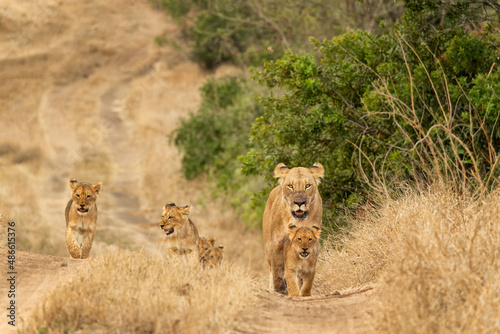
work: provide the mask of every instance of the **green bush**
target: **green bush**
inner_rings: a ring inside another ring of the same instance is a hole
[[[190,0],[151,0],[177,20],[185,22],[186,34],[192,42],[194,58],[207,68],[212,69],[223,63],[228,62],[243,66],[260,65],[269,60],[275,60],[287,50],[292,50],[296,52],[313,51],[312,46],[307,42],[312,33],[319,38],[327,38],[356,27],[371,29],[378,29],[377,23],[383,21],[389,26],[400,16],[401,8],[399,2],[388,0],[374,2],[366,0],[362,6],[357,0],[323,0],[311,2],[300,0],[214,0],[210,1]]]
[[[403,18],[393,31],[376,36],[366,31],[357,31],[323,41],[311,39],[320,57],[290,53],[277,60],[266,63],[263,69],[253,69],[254,78],[271,89],[271,94],[261,99],[265,112],[253,125],[251,139],[254,146],[241,160],[244,165],[244,172],[250,175],[267,175],[269,189],[275,184],[270,172],[279,161],[292,166],[311,166],[316,160],[325,165],[326,174],[320,190],[331,215],[346,204],[358,202],[360,192],[386,192],[388,186],[407,179],[451,181],[459,187],[483,191],[494,185],[499,174],[498,154],[500,143],[498,67],[500,39],[496,30],[491,28],[494,22],[479,24],[485,18],[477,15],[478,1],[456,1],[444,3],[437,1],[407,1]],[[470,31],[480,26],[491,27],[478,31]],[[486,8],[486,13],[494,13],[492,8]]]
[[[244,177],[241,173],[241,167],[236,158],[250,149],[249,134],[252,122],[263,113],[263,109],[255,100],[255,96],[260,94],[261,88],[241,77],[228,77],[220,79],[209,79],[201,89],[203,102],[198,111],[182,121],[179,127],[172,133],[171,138],[183,154],[183,168],[186,178],[191,179],[203,175],[207,175],[215,181],[215,186],[212,190],[216,195],[221,191],[233,198],[229,203],[237,208],[245,220],[254,225],[259,211],[250,210],[250,199],[253,193],[262,187],[262,183],[256,178]]]

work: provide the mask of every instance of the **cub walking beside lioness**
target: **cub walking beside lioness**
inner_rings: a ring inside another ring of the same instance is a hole
[[[288,237],[285,241],[284,245],[285,267],[285,277],[289,296],[310,296],[316,268],[316,264],[320,249],[319,238],[321,229],[313,225],[312,228],[306,227],[298,227],[292,223],[288,227]]]
[[[94,185],[87,183],[79,183],[76,179],[72,179],[68,182],[72,190],[72,198],[68,203],[65,210],[66,228],[66,238],[68,251],[71,257],[75,259],[83,259],[88,258],[92,245],[96,230],[96,223],[98,215],[96,201],[101,191],[102,183],[100,182]],[[81,238],[80,244],[77,240]]]

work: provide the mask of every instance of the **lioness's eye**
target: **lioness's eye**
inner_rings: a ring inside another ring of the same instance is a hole
[[[170,216],[167,218],[169,220],[173,218],[174,217]]]
[[[307,189],[311,187],[311,184],[306,184],[305,188]]]
[[[286,187],[290,188],[292,191],[293,189],[293,185],[292,186],[291,184]]]
[[[313,241],[312,240],[312,238],[309,238],[309,242]]]
[[[88,195],[85,197],[89,198],[92,196]]]
[[[302,241],[301,238],[296,239],[300,242]]]
[[[78,194],[75,195],[77,196],[75,197],[80,198],[80,195]]]

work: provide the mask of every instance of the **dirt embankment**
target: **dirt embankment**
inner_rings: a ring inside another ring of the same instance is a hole
[[[200,102],[199,88],[208,77],[240,73],[240,69],[225,66],[214,73],[206,73],[189,59],[189,54],[181,39],[179,27],[163,13],[154,9],[147,1],[132,0],[88,1],[56,0],[24,1],[10,0],[0,4],[0,157],[1,171],[0,210],[17,222],[20,248],[43,252],[47,255],[18,251],[16,257],[18,321],[26,318],[47,292],[70,280],[85,261],[69,260],[65,250],[63,210],[70,194],[67,182],[71,177],[90,182],[103,181],[103,191],[98,203],[99,209],[98,232],[92,252],[93,257],[106,252],[112,247],[121,247],[155,253],[162,252],[161,233],[155,226],[161,214],[161,207],[168,201],[184,204],[194,204],[192,217],[202,235],[211,235],[227,247],[227,260],[243,262],[253,269],[259,302],[254,313],[244,315],[239,323],[237,331],[248,333],[265,332],[297,332],[301,329],[312,329],[316,332],[363,332],[366,328],[371,292],[342,296],[315,297],[301,301],[276,295],[265,291],[267,272],[260,232],[246,229],[230,209],[221,210],[222,203],[205,198],[200,205],[205,184],[201,181],[187,182],[181,174],[179,153],[166,137],[182,118],[195,111]],[[156,36],[165,36],[172,46],[159,47],[153,42]],[[2,306],[7,304],[6,283],[2,282],[0,300]],[[2,318],[0,333],[11,329]],[[304,325],[308,320],[313,322],[312,327]]]

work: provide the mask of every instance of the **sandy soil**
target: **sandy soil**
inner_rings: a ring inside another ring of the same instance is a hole
[[[315,333],[358,333],[367,331],[373,291],[350,292],[339,296],[320,296],[299,300],[277,295],[266,290],[267,271],[260,232],[247,229],[230,209],[221,210],[222,202],[203,195],[204,181],[185,181],[180,168],[182,158],[166,137],[182,118],[195,111],[200,102],[199,88],[209,76],[217,77],[242,71],[231,67],[223,67],[212,73],[206,73],[190,60],[178,26],[163,13],[153,8],[147,1],[137,0],[82,1],[63,0],[11,0],[0,3],[0,144],[13,145],[17,151],[37,152],[38,162],[24,166],[14,165],[0,156],[0,165],[21,178],[29,177],[30,192],[44,196],[31,196],[30,206],[39,216],[44,225],[43,241],[52,244],[56,256],[17,251],[18,322],[27,318],[37,303],[51,290],[71,279],[85,262],[67,258],[64,242],[64,208],[70,194],[67,182],[71,177],[90,182],[103,181],[103,190],[98,202],[99,210],[98,231],[91,255],[103,254],[113,247],[123,247],[155,253],[162,251],[161,232],[156,226],[163,205],[169,200],[181,204],[193,204],[192,218],[202,235],[211,235],[227,247],[227,260],[245,262],[255,273],[255,289],[260,301],[253,313],[244,315],[238,322],[235,332],[250,333],[292,333],[306,330]],[[13,218],[22,220],[26,211],[26,198],[8,197],[8,193],[3,196],[15,208]],[[154,38],[161,35],[176,43],[159,48],[154,42]],[[7,304],[6,284],[2,279],[0,305]],[[37,240],[37,234],[23,226],[22,232],[33,236],[33,245]],[[5,192],[15,188],[14,180],[2,180],[6,182]],[[0,332],[4,333],[10,329],[3,316]]]

